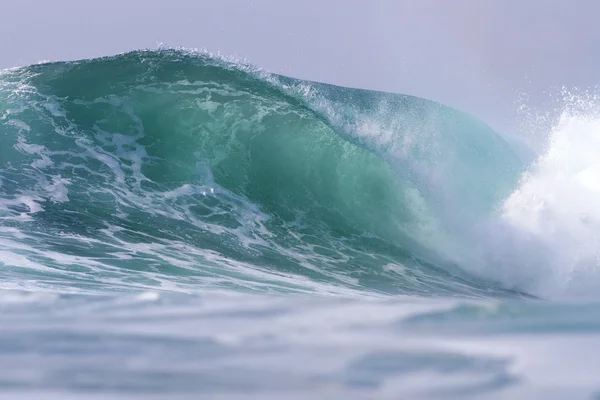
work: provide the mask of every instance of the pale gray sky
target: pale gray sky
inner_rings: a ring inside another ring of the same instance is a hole
[[[473,113],[499,127],[514,107],[515,91],[521,89],[539,97],[541,92],[562,85],[596,85],[600,74],[600,2],[593,0],[170,0],[52,0],[20,0],[3,3],[0,31],[0,69],[45,60],[67,60],[112,54],[138,48],[155,48],[159,42],[172,46],[203,48],[229,55],[236,55],[268,70],[286,75],[348,86],[412,94],[442,102]]]

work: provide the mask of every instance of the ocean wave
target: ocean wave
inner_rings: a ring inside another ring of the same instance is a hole
[[[3,72],[0,78],[0,246],[5,286],[32,287],[61,291],[92,292],[147,290],[187,291],[224,288],[246,291],[313,292],[379,296],[385,294],[495,296],[521,293],[544,294],[544,270],[529,268],[522,274],[523,258],[515,248],[510,266],[503,257],[512,248],[505,238],[528,232],[510,221],[514,214],[506,210],[526,188],[517,189],[526,168],[503,139],[488,126],[460,111],[417,97],[338,87],[279,76],[204,54],[175,50],[133,52],[99,59],[36,65]]]

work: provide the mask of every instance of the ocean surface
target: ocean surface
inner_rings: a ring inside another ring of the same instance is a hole
[[[99,59],[41,64],[0,71],[0,397],[8,399],[308,399],[468,399],[599,399],[600,395],[600,121],[596,98],[565,98],[565,107],[548,130],[545,144],[533,160],[526,160],[498,133],[474,116],[429,100],[403,95],[346,88],[288,78],[204,53],[165,49],[133,52]]]

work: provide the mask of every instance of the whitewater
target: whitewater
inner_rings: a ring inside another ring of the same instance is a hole
[[[0,72],[0,366],[0,396],[13,399],[97,398],[324,399],[470,398],[599,398],[600,324],[598,319],[600,276],[600,104],[594,96],[563,97],[561,109],[533,160],[525,160],[501,135],[472,115],[428,100],[406,95],[353,89],[285,77],[205,53],[162,48],[88,60],[39,64]]]

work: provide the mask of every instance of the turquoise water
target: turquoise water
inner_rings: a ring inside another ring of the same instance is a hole
[[[588,396],[595,392],[594,360],[582,361],[578,357],[598,348],[595,296],[597,204],[595,118],[566,114],[552,133],[549,148],[533,165],[525,165],[498,133],[472,116],[434,102],[410,96],[345,88],[279,76],[203,54],[165,50],[135,52],[99,59],[36,65],[0,72],[0,364],[11,370],[0,378],[0,390],[13,398],[134,398],[207,396],[211,398],[322,398],[475,397]],[[564,368],[567,355],[580,362]]]

